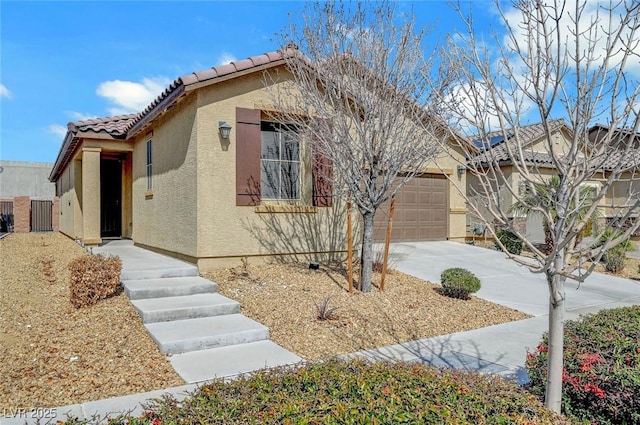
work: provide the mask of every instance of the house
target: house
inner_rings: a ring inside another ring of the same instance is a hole
[[[518,169],[518,164],[523,162],[542,178],[547,178],[558,174],[548,151],[549,147],[542,124],[538,123],[533,125],[522,126],[517,129],[519,138],[523,148],[523,160],[514,165],[507,143],[514,143],[509,137],[513,137],[513,132],[507,132],[506,141],[504,131],[494,131],[482,138],[476,137],[470,137],[481,152],[469,159],[478,164],[485,162],[497,162],[503,175],[500,179],[507,183],[500,186],[496,191],[501,201],[503,210],[507,210],[514,202],[514,193],[518,193],[521,182],[521,174]],[[543,243],[545,239],[541,216],[532,216],[527,218],[513,217],[520,231],[524,232],[533,243]],[[550,130],[553,138],[552,145],[559,153],[566,149],[571,139],[571,132],[563,119],[550,121]],[[467,192],[471,201],[478,205],[485,216],[490,217],[481,206],[482,191],[480,179],[471,172],[467,172]],[[470,229],[482,224],[482,219],[469,214],[467,223]]]
[[[550,146],[560,157],[567,152],[572,140],[573,134],[563,119],[550,121],[551,144],[547,143],[544,127],[540,123],[519,127],[517,131],[522,147],[523,160],[518,160],[518,164],[514,164],[513,155],[509,149],[514,147],[512,138],[515,131],[495,131],[472,141],[482,151],[470,159],[477,164],[492,162],[498,163],[503,176],[501,180],[508,182],[496,190],[502,203],[502,209],[507,210],[514,202],[514,194],[519,193],[522,177],[518,165],[524,164],[536,177],[544,180],[558,174],[549,150]],[[640,151],[637,146],[627,156],[621,151],[612,153],[607,149],[608,154],[599,167],[600,171],[594,174],[593,178],[584,184],[599,187],[608,177],[613,166],[622,159],[635,162],[630,166],[631,170],[624,173],[613,184],[600,203],[600,215],[605,219],[611,219],[620,208],[631,208],[635,202],[637,207],[640,184],[638,170],[640,163]],[[512,217],[517,227],[534,243],[543,243],[545,239],[540,215],[529,217]],[[477,205],[481,205],[481,196],[475,196],[481,189],[479,178],[470,172],[467,178],[467,192]],[[589,136],[592,143],[599,139],[604,139],[608,129],[598,125],[589,129]],[[468,226],[472,228],[479,223],[480,219],[470,214],[468,218]],[[625,134],[626,140],[640,146],[638,139]]]
[[[608,154],[604,161],[600,176],[601,180],[607,179],[613,167],[620,162],[624,162],[627,169],[613,184],[600,204],[602,208],[602,218],[606,221],[616,220],[616,216],[620,210],[624,212],[630,209],[634,209],[630,219],[637,220],[640,215],[640,133],[624,129],[618,129],[611,131],[608,126],[597,124],[589,129],[589,136],[590,142],[595,144],[606,143],[614,145],[616,150]],[[633,234],[636,239],[640,238],[640,229]],[[624,227],[629,223],[619,223]]]
[[[60,231],[86,245],[99,245],[107,238],[130,238],[138,245],[189,261],[204,269],[227,263],[237,263],[239,259],[295,256],[310,259],[339,255],[346,249],[345,204],[332,197],[327,179],[315,171],[319,160],[301,140],[292,140],[278,129],[287,123],[273,122],[272,92],[284,84],[291,84],[291,77],[286,68],[286,50],[256,56],[179,77],[141,113],[81,121],[71,123],[49,178],[55,183],[60,202]],[[445,172],[463,181],[465,177],[454,175],[455,162],[443,154],[443,163],[431,164],[413,188],[408,188],[397,208],[396,222],[403,228],[430,226],[440,231],[423,236],[429,239],[464,239],[465,215],[464,200],[443,177]],[[436,203],[435,212],[420,216],[421,207]],[[417,230],[412,232],[410,240],[423,235]],[[265,169],[279,170],[267,175]]]

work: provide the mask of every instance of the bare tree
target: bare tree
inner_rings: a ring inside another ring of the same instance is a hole
[[[309,4],[300,24],[291,24],[283,38],[288,44],[287,66],[293,77],[293,84],[282,87],[272,96],[279,119],[295,128],[315,152],[326,158],[333,171],[324,176],[332,182],[332,195],[350,200],[362,216],[362,246],[360,290],[370,292],[372,278],[374,217],[381,204],[390,199],[438,153],[439,139],[449,138],[448,132],[440,121],[435,120],[428,102],[430,94],[426,79],[420,72],[425,66],[423,51],[423,30],[417,30],[411,14],[398,14],[392,2],[347,4],[331,2]]]
[[[457,120],[482,151],[469,153],[469,171],[478,183],[467,195],[471,212],[482,219],[495,238],[495,225],[510,228],[533,255],[529,258],[508,254],[513,260],[546,277],[549,291],[549,335],[548,374],[545,403],[552,410],[561,411],[565,293],[565,280],[585,281],[605,252],[637,230],[640,222],[637,218],[640,207],[637,181],[640,156],[638,129],[640,124],[639,48],[640,2],[623,0],[605,4],[581,0],[519,0],[506,9],[496,2],[506,34],[487,40],[477,38],[477,30],[470,16],[457,7],[466,25],[466,32],[453,37],[445,52],[449,67],[457,71],[457,86],[440,100],[449,106],[450,118]],[[617,219],[600,228],[596,237],[604,237],[604,243],[598,247],[575,244],[591,217],[610,199],[612,187],[622,181],[628,182],[627,197],[609,205],[609,213]],[[513,204],[541,215],[549,230],[549,251],[533,243],[508,212]],[[543,131],[542,148],[528,145],[521,125],[538,121]],[[551,118],[566,119],[566,144],[558,143],[554,135],[559,123]],[[607,130],[596,134],[589,130],[597,123],[604,123]],[[585,197],[584,185],[595,187]],[[504,171],[505,164],[510,164],[513,175]],[[518,175],[519,185],[511,184],[514,175]],[[545,168],[558,177],[552,180]],[[615,227],[617,223],[627,222],[626,227]],[[617,232],[604,232],[613,226]]]

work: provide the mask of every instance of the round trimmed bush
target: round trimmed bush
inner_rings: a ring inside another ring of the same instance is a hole
[[[564,343],[565,347],[564,358],[562,407],[565,414],[591,423],[606,424],[640,424],[640,306],[634,306],[601,311],[594,315],[584,317],[577,321],[566,321],[565,326]],[[547,373],[548,349],[548,335],[545,334],[536,351],[528,353],[526,365],[531,380],[528,389],[542,400],[544,396]]]
[[[477,292],[481,288],[480,280],[472,273],[468,270],[461,268],[451,268],[442,272],[441,276],[442,292],[446,295],[450,297],[462,299],[468,299],[470,294]]]

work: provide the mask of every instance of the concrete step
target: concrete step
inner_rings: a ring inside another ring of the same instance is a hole
[[[180,277],[199,276],[199,271],[196,266],[183,263],[184,264],[164,267],[156,267],[151,265],[147,268],[127,268],[123,267],[121,274],[121,281],[137,280],[144,279],[154,279]]]
[[[263,325],[240,314],[229,314],[220,316],[152,323],[145,324],[145,326],[162,353],[176,354],[199,350],[265,340],[269,339],[269,329]]]
[[[134,300],[156,298],[172,297],[189,295],[201,293],[212,293],[217,292],[217,284],[213,282],[198,276],[189,276],[187,277],[161,278],[159,279],[144,279],[123,281],[125,292],[129,299]]]
[[[270,341],[253,342],[172,355],[169,359],[173,367],[186,383],[195,383],[213,379],[230,377],[262,369],[293,364],[303,361],[300,357],[276,344]]]
[[[189,319],[232,314],[240,313],[240,303],[217,293],[207,293],[205,294],[194,294],[185,296],[132,300],[131,302],[141,316],[143,323],[148,323],[178,321]]]

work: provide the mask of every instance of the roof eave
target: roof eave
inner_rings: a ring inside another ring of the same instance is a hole
[[[77,141],[75,135],[72,131],[68,130],[66,134],[61,148],[59,152],[51,172],[48,178],[50,182],[55,182],[58,178],[60,174],[62,169],[67,162],[66,158],[70,148],[72,144],[74,149]],[[75,138],[76,143],[73,143]]]

